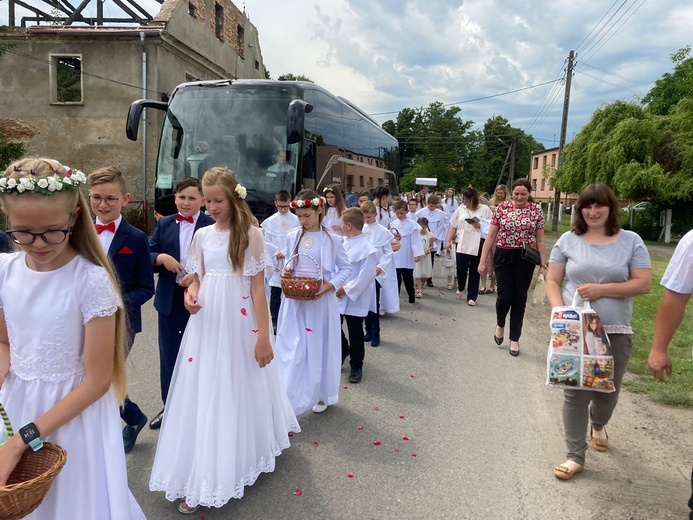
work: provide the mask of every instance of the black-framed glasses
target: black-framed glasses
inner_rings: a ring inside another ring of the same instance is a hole
[[[43,242],[50,245],[55,245],[63,243],[72,230],[72,222],[73,216],[71,215],[66,229],[54,230],[50,230],[40,233],[35,233],[27,231],[8,231],[6,232],[12,241],[19,245],[24,245],[24,246],[33,244],[37,237],[40,237]]]
[[[121,197],[117,197],[109,196],[104,198],[98,195],[89,195],[90,201],[97,206],[101,204],[101,202],[105,202],[109,206],[113,206],[117,204]]]

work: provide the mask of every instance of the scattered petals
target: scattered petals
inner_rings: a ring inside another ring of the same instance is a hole
[[[405,419],[405,416],[403,415],[399,415],[399,419]]]
[[[252,329],[250,330],[254,333],[258,333],[259,329]]]
[[[456,319],[454,318],[451,319],[453,320],[451,321],[456,322]]]
[[[288,437],[291,438],[293,437],[293,433],[292,432],[288,432]]]
[[[380,410],[379,407],[375,406],[377,407],[374,407],[374,409],[375,411],[379,411]]]
[[[412,455],[414,457],[418,456],[417,455],[417,453],[416,452],[412,452],[411,456]]]
[[[364,429],[364,427],[360,425],[358,426],[358,430],[360,430],[360,431]]]
[[[249,295],[241,297],[245,300],[246,300],[251,297],[249,296],[251,295]]]
[[[192,356],[191,358],[190,356],[188,359],[188,362],[192,362],[193,360]]]
[[[402,439],[404,441],[408,441],[409,439],[409,437],[407,436],[403,436]]]
[[[376,441],[373,442],[374,445],[377,446],[381,445],[381,442],[376,440]]]
[[[399,453],[400,450],[396,448],[394,450],[395,453]]]
[[[413,374],[410,375],[411,378],[415,378],[415,375]]]
[[[348,473],[347,476],[349,478],[354,478],[355,475],[352,473]]]
[[[318,447],[319,443],[316,441],[314,441],[313,444],[314,447]]]
[[[312,332],[314,331],[310,328],[306,327],[305,330],[308,332]]]
[[[299,487],[299,489],[297,489],[292,493],[296,496],[302,496],[302,491]]]
[[[345,384],[342,388],[346,390],[348,389],[348,386],[346,385]]]
[[[247,310],[245,308],[241,308],[240,311],[243,316],[247,316]]]

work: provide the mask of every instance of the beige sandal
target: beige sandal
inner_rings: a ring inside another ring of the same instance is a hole
[[[458,290],[456,293],[456,296],[458,300],[462,300],[464,297],[463,292]]]
[[[579,466],[577,469],[573,470],[568,467],[563,465],[555,466],[553,470],[555,477],[561,480],[569,480],[577,474],[584,472],[584,466]]]

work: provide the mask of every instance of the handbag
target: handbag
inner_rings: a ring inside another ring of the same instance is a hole
[[[523,245],[521,255],[522,259],[526,260],[536,266],[541,265],[541,257],[538,250],[535,249],[526,242]]]
[[[597,314],[590,306],[589,302],[584,302],[582,308],[576,307],[577,291],[570,306],[554,307],[551,312],[550,326],[551,334],[547,356],[547,375],[546,384],[555,388],[586,390],[608,393],[615,391],[614,376],[614,360],[609,339]]]

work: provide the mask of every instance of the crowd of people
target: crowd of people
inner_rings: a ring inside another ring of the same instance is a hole
[[[605,428],[615,408],[632,345],[632,298],[649,291],[651,274],[648,252],[638,235],[620,229],[616,197],[605,184],[588,185],[578,197],[575,228],[558,239],[547,261],[542,210],[533,200],[528,179],[496,187],[492,197],[469,186],[458,196],[454,189],[391,194],[386,186],[358,194],[334,184],[321,191],[276,192],[276,213],[258,225],[245,201],[246,190],[227,167],[211,167],[200,180],[184,177],[175,187],[176,214],[159,219],[152,238],[127,223],[121,212],[130,200],[124,175],[115,167],[100,168],[87,176],[50,159],[23,159],[12,164],[0,179],[0,203],[8,220],[9,254],[0,255],[0,400],[20,432],[0,446],[0,486],[4,484],[26,449],[38,450],[46,438],[68,450],[70,458],[34,518],[145,518],[127,486],[124,452],[132,451],[143,428],[161,429],[149,487],[178,503],[178,512],[191,515],[201,506],[220,507],[243,493],[261,474],[274,471],[276,457],[290,446],[290,433],[301,431],[297,417],[308,412],[323,413],[338,402],[342,367],[348,358],[350,383],[364,380],[365,345],[381,346],[380,317],[424,297],[436,268],[458,299],[475,308],[479,295],[496,293],[494,343],[503,346],[509,314],[508,352],[518,357],[528,290],[536,271],[547,279],[547,295],[553,307],[569,304],[576,294],[598,312],[613,349],[616,393],[565,390],[563,414],[568,460],[553,469],[556,477],[565,481],[584,470],[588,428],[594,450],[605,451],[610,444]],[[150,421],[126,393],[124,361],[142,327],[141,306],[153,296],[157,312],[162,410]],[[656,378],[671,369],[665,348],[678,323],[658,318],[662,333],[649,363]],[[667,284],[690,297],[690,273],[685,284]],[[671,281],[685,269],[681,267],[666,278]],[[16,326],[26,320],[36,324],[31,328]]]

